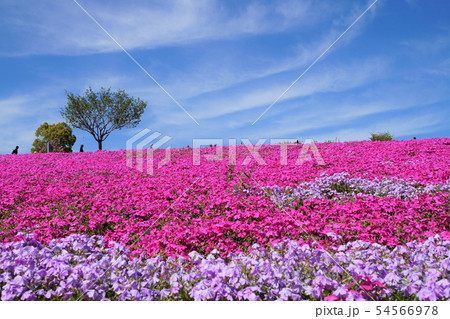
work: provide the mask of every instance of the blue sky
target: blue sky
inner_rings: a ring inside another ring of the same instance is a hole
[[[260,138],[312,138],[318,141],[338,139],[342,141],[367,139],[371,132],[390,131],[398,139],[448,137],[450,114],[450,2],[445,0],[379,0],[256,124],[252,124],[270,104],[338,38],[373,1],[213,1],[96,1],[78,0],[80,4],[199,122],[199,126],[185,113],[71,0],[44,1],[1,0],[0,5],[0,68],[1,72],[0,101],[0,154],[8,153],[19,144],[21,153],[30,152],[36,128],[43,122],[56,123],[62,121],[59,111],[66,102],[65,90],[80,94],[88,87],[120,89],[149,102],[139,127],[114,132],[104,143],[104,150],[124,149],[127,140],[145,127],[172,137],[170,145],[176,147],[192,144],[192,138],[249,138],[254,142]],[[86,151],[96,150],[96,143],[88,133],[74,129],[77,140],[74,150],[84,143]]]

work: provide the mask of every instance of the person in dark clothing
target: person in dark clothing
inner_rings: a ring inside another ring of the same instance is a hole
[[[19,147],[20,146],[16,146],[16,147],[12,152],[11,154],[16,154],[17,156]]]
[[[83,150],[84,145],[82,144],[80,147],[80,151],[78,152],[84,152],[84,148]]]

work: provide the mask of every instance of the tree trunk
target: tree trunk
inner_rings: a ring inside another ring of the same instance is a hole
[[[102,140],[98,140],[98,150],[102,150]]]

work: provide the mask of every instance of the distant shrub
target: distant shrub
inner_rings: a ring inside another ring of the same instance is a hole
[[[389,132],[384,132],[382,133],[371,133],[371,135],[369,138],[370,141],[389,141],[393,140],[393,135]]]
[[[341,141],[339,140],[337,136],[334,140],[326,140],[325,143],[336,143]]]
[[[301,143],[297,140],[292,141],[294,140],[285,140],[287,141],[282,141],[274,143],[278,145],[279,144],[294,144]]]

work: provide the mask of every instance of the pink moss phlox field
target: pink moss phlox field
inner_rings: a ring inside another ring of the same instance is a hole
[[[0,157],[0,240],[5,243],[16,239],[19,232],[34,233],[39,241],[46,242],[73,234],[100,235],[126,246],[137,254],[144,252],[151,256],[158,255],[167,256],[186,255],[193,251],[206,254],[216,248],[223,257],[230,253],[247,252],[253,244],[270,245],[286,240],[297,240],[301,243],[317,240],[322,247],[335,246],[358,240],[389,246],[401,245],[416,240],[421,242],[437,234],[449,240],[449,191],[419,194],[415,197],[406,199],[389,196],[358,196],[349,199],[307,198],[284,207],[276,204],[264,191],[264,187],[296,187],[305,182],[312,182],[317,178],[345,172],[351,177],[369,180],[403,179],[423,185],[445,183],[449,181],[450,138],[439,139],[381,142],[316,143],[325,164],[321,165],[312,159],[300,165],[295,164],[302,145],[288,145],[288,165],[280,165],[280,145],[263,145],[259,152],[266,165],[258,164],[245,146],[237,146],[236,164],[230,164],[229,147],[224,147],[223,155],[213,162],[202,155],[216,153],[216,147],[201,148],[201,165],[193,165],[193,148],[174,149],[168,164],[156,169],[154,175],[148,175],[126,165],[126,151],[109,151],[88,153],[4,155]],[[155,150],[155,163],[164,157],[164,150]]]

